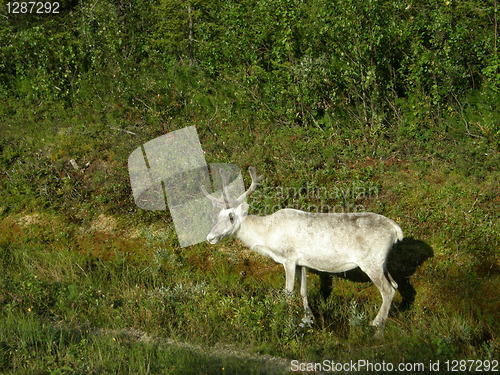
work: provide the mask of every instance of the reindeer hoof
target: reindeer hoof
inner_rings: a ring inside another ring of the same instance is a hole
[[[372,327],[373,325],[376,329],[374,336],[375,338],[379,339],[383,338],[384,334],[385,322],[377,321],[374,320],[371,324]]]
[[[381,330],[381,328],[377,328],[375,333],[374,334],[374,338],[377,339],[383,339],[384,337],[384,331],[383,327]]]
[[[311,326],[314,322],[311,316],[304,316],[302,319],[302,323],[301,323],[298,325],[302,328],[305,328],[307,326]]]

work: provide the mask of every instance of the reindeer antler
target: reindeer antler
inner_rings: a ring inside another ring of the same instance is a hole
[[[221,208],[227,208],[225,199],[224,198],[224,194],[222,194],[220,198],[216,197],[211,194],[207,192],[204,185],[203,184],[200,186],[203,193],[207,198],[211,200],[214,206],[217,206]]]
[[[235,201],[238,205],[244,202],[249,195],[254,192],[259,184],[259,182],[263,180],[264,179],[264,175],[258,176],[257,177],[256,168],[252,166],[251,165],[248,169],[252,181],[250,187],[239,197],[235,200]]]
[[[220,197],[213,196],[207,192],[203,184],[201,185],[201,189],[205,196],[211,200],[214,206],[218,206],[220,208],[226,208],[233,207],[232,204],[234,200],[230,198],[229,193],[228,187],[229,181],[229,177],[228,173],[223,167],[219,168],[219,173],[221,177],[222,189],[222,193]]]
[[[263,175],[257,176],[255,167],[250,167],[248,168],[252,181],[250,186],[241,196],[236,199],[232,199],[229,195],[229,190],[228,186],[229,182],[229,177],[227,171],[221,168],[220,167],[219,172],[221,177],[222,185],[222,193],[220,197],[216,197],[207,192],[204,186],[205,185],[201,185],[201,189],[205,196],[211,200],[214,205],[223,208],[234,207],[238,206],[245,201],[248,196],[255,191],[259,183],[264,177]]]

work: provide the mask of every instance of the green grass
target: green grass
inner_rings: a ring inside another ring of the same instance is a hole
[[[461,236],[445,241],[455,231],[443,227],[431,239],[435,255],[422,265],[411,278],[417,292],[413,306],[408,311],[398,311],[396,299],[383,341],[376,339],[368,324],[379,308],[380,298],[372,284],[339,279],[335,282],[333,294],[325,301],[319,295],[319,277],[311,275],[309,279],[311,303],[316,316],[316,325],[300,328],[301,310],[299,299],[288,300],[282,292],[284,278],[282,268],[246,251],[233,240],[215,248],[202,244],[182,250],[173,245],[172,232],[159,223],[137,223],[134,231],[130,232],[129,219],[115,215],[99,216],[80,226],[63,221],[61,215],[40,212],[35,214],[5,216],[2,222],[0,255],[2,278],[0,301],[2,308],[0,341],[2,345],[1,371],[16,373],[220,373],[223,367],[229,373],[261,373],[263,364],[257,360],[241,361],[228,355],[212,356],[181,347],[162,344],[162,338],[191,343],[207,348],[222,343],[231,344],[243,351],[306,361],[368,359],[399,363],[461,358],[498,359],[498,325],[497,292],[498,274],[494,254],[488,253],[488,238],[475,243],[475,248],[457,249],[456,243],[465,242]],[[419,236],[442,219],[443,211],[419,219],[418,214],[403,216],[404,205],[393,212],[411,236]],[[111,333],[134,328],[159,339],[153,342],[143,342]],[[475,214],[465,220],[477,221],[473,231],[492,225],[481,221]],[[408,201],[423,199],[414,192],[407,197]],[[437,194],[443,190],[452,190],[447,184],[435,188]],[[372,204],[380,206],[385,196],[379,196]],[[473,202],[465,200],[462,205],[470,209]],[[473,208],[484,209],[484,204],[477,202]]]
[[[450,112],[431,127],[406,126],[404,121],[385,128],[365,128],[355,123],[349,128],[325,119],[321,127],[284,123],[263,107],[257,112],[234,107],[229,92],[235,88],[197,74],[191,83],[187,72],[197,69],[179,68],[185,75],[165,71],[171,112],[165,109],[159,97],[146,98],[162,84],[146,77],[132,93],[138,100],[117,97],[110,101],[91,101],[89,93],[69,106],[59,103],[35,105],[2,101],[0,152],[0,371],[8,373],[276,373],[259,354],[310,362],[331,359],[342,362],[359,359],[397,363],[461,359],[499,359],[499,284],[498,171],[498,135],[490,125],[496,117],[494,109],[485,114],[485,122],[470,116],[471,127],[467,130],[461,117]],[[398,222],[413,246],[403,246],[395,265],[409,276],[417,294],[409,309],[398,308],[403,299],[398,293],[382,340],[374,337],[370,323],[382,303],[378,292],[372,284],[335,278],[332,295],[323,301],[318,275],[309,276],[310,303],[317,321],[311,327],[300,327],[302,312],[298,295],[290,300],[283,294],[284,274],[282,267],[249,252],[234,240],[213,247],[205,243],[180,249],[169,213],[138,210],[133,201],[127,171],[127,155],[141,144],[167,132],[195,124],[208,162],[232,162],[245,170],[251,164],[267,177],[251,202],[251,213],[268,213],[283,206],[314,209],[356,207],[383,214]],[[143,332],[153,340],[143,341],[125,332]],[[230,345],[234,353],[209,351],[220,345]],[[186,93],[197,95],[197,102],[178,98]],[[69,159],[75,159],[81,168],[74,170]],[[340,194],[357,189],[364,194]]]
[[[298,297],[290,301],[283,295],[284,273],[281,267],[242,248],[235,240],[215,247],[201,244],[180,250],[168,214],[144,212],[134,207],[127,186],[124,160],[126,147],[105,151],[99,139],[90,148],[82,141],[59,143],[72,132],[60,130],[33,154],[23,152],[9,162],[9,179],[3,182],[11,195],[4,201],[0,234],[1,307],[1,370],[8,373],[194,373],[220,373],[224,367],[227,373],[258,373],[263,364],[257,360],[243,362],[228,355],[214,356],[161,343],[166,338],[208,347],[229,343],[242,351],[304,361],[321,361],[327,357],[346,362],[352,359],[383,360],[394,363],[454,359],[498,359],[498,227],[496,205],[498,194],[495,173],[464,178],[462,167],[433,156],[418,160],[414,157],[345,159],[338,165],[325,166],[310,175],[305,172],[316,162],[314,152],[307,162],[304,156],[320,146],[304,141],[296,155],[284,134],[275,140],[276,150],[254,161],[258,168],[276,157],[290,157],[297,170],[286,169],[288,164],[272,161],[262,189],[270,194],[257,196],[251,204],[256,213],[273,203],[277,186],[294,188],[332,186],[345,190],[351,186],[377,187],[376,193],[342,198],[302,194],[276,199],[278,204],[304,208],[308,205],[361,204],[368,210],[383,213],[400,223],[406,234],[431,246],[434,255],[418,267],[410,279],[418,294],[409,311],[397,310],[401,298],[398,294],[382,341],[375,338],[369,325],[382,301],[373,284],[336,279],[331,297],[325,301],[320,297],[318,276],[309,276],[310,301],[317,320],[312,327],[300,327],[301,309]],[[125,329],[137,329],[160,339],[152,343],[95,332],[118,332]],[[72,171],[67,160],[77,154],[79,163],[91,162],[85,171]],[[246,156],[227,155],[227,159],[244,166]],[[39,171],[36,182],[24,168]]]
[[[9,374],[131,374],[237,374],[242,373],[255,374],[284,372],[282,366],[267,363],[262,360],[218,355],[201,350],[197,350],[155,340],[140,340],[126,332],[100,332],[94,329],[85,327],[69,328],[46,321],[42,322],[34,315],[29,312],[21,315],[9,312],[2,314],[2,326],[0,330],[0,366],[2,373]]]

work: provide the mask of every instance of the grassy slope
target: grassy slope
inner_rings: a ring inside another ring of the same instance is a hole
[[[472,129],[473,136],[450,119],[450,130],[344,129],[333,123],[320,128],[277,125],[264,107],[238,108],[222,94],[206,94],[199,86],[199,98],[171,117],[150,98],[145,107],[141,102],[84,101],[66,109],[56,104],[4,105],[2,119],[2,152],[0,246],[1,289],[0,370],[89,373],[188,371],[199,365],[208,373],[218,373],[222,367],[237,372],[242,363],[221,359],[212,360],[159,344],[135,342],[113,336],[92,334],[98,328],[117,330],[127,327],[142,330],[152,335],[207,345],[225,341],[258,353],[305,360],[321,359],[423,362],[439,359],[498,359],[498,278],[498,152],[495,135]],[[251,201],[254,212],[268,213],[274,205],[303,208],[355,206],[387,215],[401,224],[406,236],[426,243],[434,252],[410,278],[417,292],[414,304],[406,311],[392,310],[384,341],[376,341],[368,324],[381,302],[376,289],[370,284],[337,279],[332,296],[324,302],[319,295],[319,277],[310,275],[311,302],[316,315],[316,326],[300,328],[300,303],[296,299],[290,305],[279,291],[285,284],[282,268],[244,250],[235,240],[216,247],[201,244],[180,250],[168,213],[144,212],[133,205],[126,167],[127,154],[142,143],[165,132],[196,124],[208,162],[232,162],[244,169],[251,164],[267,175],[262,190],[268,193]],[[68,160],[73,159],[85,169],[74,170]],[[367,194],[335,194],[356,189]],[[311,194],[321,188],[332,194]],[[247,372],[259,366],[248,362]]]

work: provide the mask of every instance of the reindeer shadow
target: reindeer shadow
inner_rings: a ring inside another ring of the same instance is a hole
[[[433,249],[425,242],[408,237],[399,242],[393,246],[387,260],[387,267],[389,272],[398,285],[398,290],[401,294],[402,300],[398,307],[399,311],[406,311],[412,306],[415,300],[417,292],[410,282],[410,278],[423,263],[434,255]],[[320,278],[320,293],[325,300],[329,297],[332,292],[333,286],[332,287],[333,277],[338,277],[352,281],[361,282],[371,282],[367,275],[359,268],[357,268],[349,271],[337,274],[311,271],[319,274]]]

